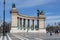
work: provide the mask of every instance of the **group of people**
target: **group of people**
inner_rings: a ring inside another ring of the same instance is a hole
[[[57,34],[59,33],[59,30],[55,30],[54,33]],[[51,31],[50,31],[50,35],[51,37],[53,32]]]

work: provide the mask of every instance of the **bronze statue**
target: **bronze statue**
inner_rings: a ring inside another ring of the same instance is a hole
[[[12,8],[15,8],[15,4],[13,2]]]
[[[41,11],[37,10],[38,14],[37,12],[37,16],[39,16],[40,12]]]
[[[41,11],[40,14],[43,15],[44,15],[44,11]]]
[[[37,10],[38,14],[37,12],[37,16],[42,15],[44,15],[44,12],[42,11]]]

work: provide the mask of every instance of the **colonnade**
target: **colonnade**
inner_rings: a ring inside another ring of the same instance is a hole
[[[33,30],[33,32],[36,32],[37,29],[37,33],[38,31],[42,33],[44,32],[46,32],[46,29],[45,29],[45,16],[43,11],[39,11],[39,10],[37,10],[37,16],[34,17],[34,16],[26,16],[19,13],[18,13],[18,11],[17,11],[15,4],[12,5],[12,8],[10,12],[11,13],[11,32],[22,32],[20,30]],[[36,20],[36,23],[35,23]],[[17,28],[18,28],[18,31]],[[33,24],[31,25],[31,24]],[[34,30],[35,30],[35,31]],[[31,31],[30,32],[31,32]]]
[[[36,28],[34,23],[36,21],[32,19],[25,19],[17,17],[17,26],[19,30],[35,30]],[[32,24],[30,27],[31,22]]]

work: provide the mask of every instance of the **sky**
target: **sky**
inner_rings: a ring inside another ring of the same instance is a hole
[[[5,17],[7,19],[4,19],[8,22],[10,22],[11,18],[10,11],[12,7],[12,5],[14,2],[19,13],[24,15],[31,16],[37,16],[37,10],[41,10],[39,11],[43,10],[46,17],[46,25],[51,24],[49,25],[54,25],[54,23],[56,23],[60,22],[60,7],[59,3],[60,5],[60,0],[5,0],[6,1],[5,10],[5,14],[6,12]],[[0,19],[3,19],[3,8],[4,10],[3,6],[3,2],[4,0],[0,0]]]

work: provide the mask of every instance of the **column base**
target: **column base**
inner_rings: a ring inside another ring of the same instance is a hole
[[[11,28],[10,33],[17,33],[22,32],[35,32],[42,33],[46,33],[46,29],[42,29],[36,30],[29,30],[27,31],[27,29],[25,30],[21,30],[17,28]]]
[[[19,32],[17,28],[11,28],[10,33],[15,33]]]
[[[23,30],[21,30],[17,28],[11,28],[10,33],[16,33],[23,32],[27,32],[27,28],[26,30],[21,29]]]
[[[28,30],[28,32],[33,32],[31,33],[35,32],[38,32],[38,30],[30,30],[32,29]]]
[[[46,33],[46,29],[39,29],[39,33]]]

